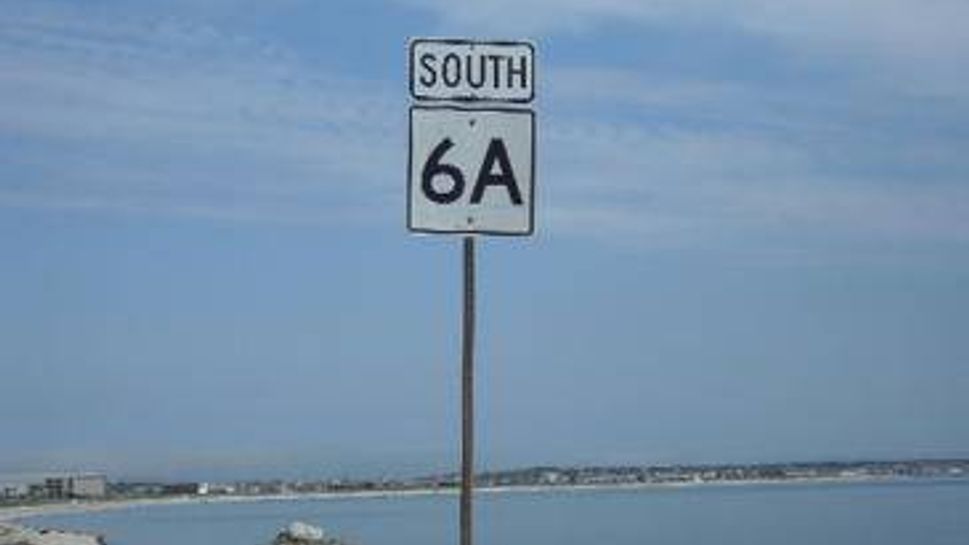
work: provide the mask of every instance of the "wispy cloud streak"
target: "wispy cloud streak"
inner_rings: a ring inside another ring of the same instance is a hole
[[[175,211],[238,208],[237,215],[262,217],[304,215],[300,210],[315,201],[321,218],[335,205],[352,208],[365,198],[362,188],[384,196],[393,185],[392,168],[401,163],[404,114],[386,89],[335,74],[313,75],[288,53],[207,27],[178,21],[104,21],[77,12],[47,9],[24,16],[6,16],[0,34],[0,135],[10,142],[0,185],[5,202],[100,203],[109,207],[162,207]]]
[[[0,160],[0,205],[199,216],[225,220],[303,222],[400,221],[406,145],[406,96],[399,82],[367,80],[310,66],[294,51],[220,28],[179,19],[111,19],[75,8],[15,2],[0,26]],[[648,245],[703,246],[749,243],[752,234],[786,244],[817,237],[843,241],[930,240],[963,243],[969,240],[966,199],[969,102],[964,98],[883,86],[885,75],[844,68],[845,77],[798,76],[733,78],[696,69],[655,73],[635,68],[553,60],[543,65],[540,105],[540,207],[549,214],[544,229],[552,235],[618,238]],[[793,36],[781,12],[742,3],[730,10],[705,3],[571,2],[561,8],[567,12],[667,24],[708,23],[723,13],[723,25]],[[498,1],[458,5],[441,17],[470,19],[506,4]],[[520,8],[536,15],[536,31],[561,21],[547,17],[551,6],[542,0],[526,0]],[[843,21],[823,33],[855,25],[852,13],[822,3],[816,17]],[[959,52],[932,53],[936,43],[926,34],[921,48],[938,63],[954,62]],[[930,13],[957,9],[944,2]],[[795,13],[804,5],[790,2]]]

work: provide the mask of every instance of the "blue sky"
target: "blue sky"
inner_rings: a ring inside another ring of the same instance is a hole
[[[459,244],[456,238],[409,236],[404,227],[407,97],[406,46],[409,36],[532,38],[540,56],[537,233],[530,240],[483,240],[480,249],[479,457],[483,468],[550,463],[643,463],[969,455],[969,339],[969,69],[968,5],[959,1],[687,1],[489,0],[461,3],[427,0],[324,2],[311,0],[167,2],[3,0],[0,11],[0,409],[0,474],[83,467],[128,477],[328,476],[422,473],[456,468],[458,427]]]

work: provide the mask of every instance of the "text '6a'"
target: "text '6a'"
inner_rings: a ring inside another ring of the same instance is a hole
[[[465,175],[459,167],[443,161],[444,156],[454,145],[450,138],[445,138],[433,149],[423,167],[421,178],[421,189],[425,196],[433,202],[444,205],[452,203],[461,198],[466,188]],[[487,189],[492,186],[505,189],[512,204],[523,205],[521,193],[503,140],[499,138],[492,138],[487,148],[471,192],[470,204],[480,204]]]

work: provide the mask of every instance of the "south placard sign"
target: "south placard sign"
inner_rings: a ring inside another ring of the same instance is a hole
[[[525,107],[535,99],[535,47],[526,41],[415,38],[409,44],[410,93],[416,104],[410,108],[407,204],[407,224],[411,231],[427,233],[451,233],[526,236],[534,232],[535,184],[535,112]]]
[[[534,227],[534,185],[535,117],[531,110],[508,108],[472,108],[453,106],[429,106],[415,105],[410,110],[408,189],[408,228],[413,231],[433,233],[475,233],[524,236],[532,234]]]
[[[478,101],[530,103],[535,97],[535,62],[534,47],[530,42],[518,41],[484,41],[461,39],[436,39],[421,38],[410,41],[410,89],[412,97],[417,100],[471,102]]]

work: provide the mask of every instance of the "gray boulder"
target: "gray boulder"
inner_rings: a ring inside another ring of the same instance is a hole
[[[103,545],[106,541],[100,536],[89,534],[48,529],[38,529],[10,524],[0,524],[0,545]]]
[[[271,545],[346,545],[342,541],[336,538],[327,536],[325,531],[322,528],[301,522],[293,522],[279,532]]]

